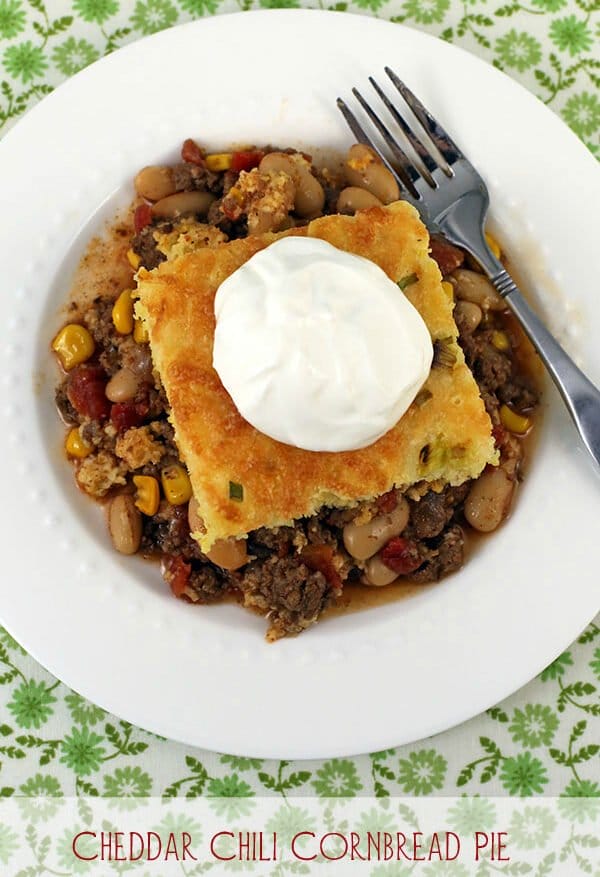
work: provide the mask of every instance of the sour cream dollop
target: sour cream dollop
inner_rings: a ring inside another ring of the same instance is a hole
[[[221,284],[214,301],[216,326],[212,364],[241,415],[259,431],[283,443],[312,451],[344,451],[367,447],[390,430],[405,413],[429,374],[434,352],[429,332],[419,313],[384,271],[367,259],[343,251],[317,238],[287,237],[258,252]]]

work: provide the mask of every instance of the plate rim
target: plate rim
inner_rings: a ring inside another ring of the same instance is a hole
[[[0,161],[14,139],[18,139],[25,126],[35,126],[37,109],[54,101],[61,101],[68,88],[73,88],[75,81],[82,83],[89,77],[93,80],[97,75],[96,71],[103,65],[103,69],[109,69],[110,64],[120,63],[116,57],[123,58],[126,53],[134,54],[141,51],[139,47],[142,43],[149,44],[152,40],[156,43],[174,38],[164,36],[175,31],[190,30],[207,27],[223,27],[222,23],[226,18],[229,24],[234,17],[248,21],[248,13],[231,13],[184,24],[134,42],[108,57],[100,60],[65,82],[52,94],[35,107],[7,133],[0,143]],[[321,11],[300,9],[280,10],[256,10],[251,13],[253,21],[259,18],[272,21],[289,19],[290,17],[314,20],[317,15],[323,21],[325,16],[332,21],[338,22],[342,19],[361,19],[363,26],[378,28],[392,28],[410,38],[443,45],[452,52],[457,52],[491,71],[500,75],[527,96],[537,103],[537,99],[528,91],[509,77],[459,47],[445,43],[428,34],[382,20],[369,18],[343,13],[325,13]],[[253,745],[251,750],[245,748],[237,749],[228,744],[227,752],[246,755],[250,752],[261,757],[286,757],[303,758],[328,757],[352,754],[358,752],[399,745],[397,732],[390,732],[390,737],[377,738],[365,748],[361,743],[355,748],[344,743],[345,748],[334,750],[330,748],[323,752],[318,743],[306,745],[306,748],[291,752],[287,749],[278,751],[271,743],[266,744],[266,749],[261,750],[260,744]],[[524,684],[545,666],[548,658],[544,658],[533,673],[528,668],[522,681],[515,686],[514,682],[510,682],[506,691],[499,699],[496,693],[485,706],[464,712],[459,708],[452,718],[441,719],[437,726],[432,724],[415,739],[420,739],[456,725],[487,708]],[[56,655],[54,660],[43,653],[44,641],[39,639],[39,648],[29,643],[26,647],[30,654],[44,666],[54,673],[53,666],[59,670],[54,674],[63,679],[69,679],[70,673],[63,670],[64,663]],[[201,734],[192,741],[188,734],[178,737],[176,728],[171,727],[168,734],[169,738],[193,745],[199,745],[212,749],[218,749],[214,739],[203,739]],[[579,622],[571,625],[559,647],[553,651],[555,658],[578,634],[587,621],[582,626]],[[572,139],[572,145],[577,143],[583,153],[587,153],[592,163],[595,164],[592,156],[587,151],[585,147],[560,119],[547,110],[548,114],[568,132]],[[123,715],[123,709],[115,710],[113,705],[103,697],[99,699],[82,691],[91,699],[110,711]],[[9,611],[6,625],[7,629],[21,640],[19,623],[14,624]],[[154,726],[158,730],[161,726],[155,722],[140,722],[134,719],[135,723],[147,727]],[[280,649],[281,645],[276,645],[269,648]],[[334,657],[332,665],[337,664]],[[400,742],[409,742],[408,738]],[[2,605],[0,613],[4,614]],[[93,689],[93,679],[90,683]]]

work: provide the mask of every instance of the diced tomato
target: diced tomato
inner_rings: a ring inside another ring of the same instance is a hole
[[[188,162],[200,166],[204,166],[204,159],[202,151],[195,141],[189,138],[184,141],[181,152],[181,157],[184,162]]]
[[[437,263],[442,276],[446,276],[456,269],[461,266],[465,258],[464,252],[451,244],[442,237],[433,235],[430,240],[431,256]]]
[[[416,543],[408,539],[401,537],[395,537],[388,542],[381,552],[381,560],[391,570],[401,575],[405,575],[415,571],[422,563]]]
[[[337,590],[342,590],[342,583],[334,563],[334,559],[333,550],[331,546],[323,544],[312,544],[305,547],[301,553],[301,558],[308,568],[312,570],[321,572],[332,587]]]
[[[396,492],[394,489],[378,497],[376,502],[378,510],[382,514],[389,514],[396,508],[398,503],[397,500]]]
[[[149,408],[147,402],[124,402],[122,403],[113,403],[110,409],[110,418],[113,425],[120,433],[130,428],[140,426],[144,421],[148,414]]]
[[[162,573],[165,580],[169,585],[174,596],[178,598],[182,596],[188,584],[191,571],[191,564],[186,563],[180,556],[175,556],[165,555],[163,558],[163,564]]]
[[[111,404],[105,394],[105,390],[108,378],[104,370],[99,366],[85,364],[77,367],[69,373],[67,385],[67,397],[75,409],[80,415],[96,420],[102,420],[110,416]]]
[[[134,229],[136,234],[138,234],[147,226],[151,223],[153,217],[151,207],[149,204],[143,203],[136,208],[134,214]]]
[[[243,151],[233,152],[231,168],[234,172],[248,171],[258,166],[264,156],[264,152],[259,150],[254,150],[250,151]]]

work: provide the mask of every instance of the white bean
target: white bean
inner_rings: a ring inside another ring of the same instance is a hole
[[[293,178],[296,172],[296,164],[293,159],[291,154],[280,152],[271,152],[264,156],[259,165],[259,172],[265,174],[269,173],[284,172]]]
[[[134,398],[138,392],[140,380],[134,372],[127,368],[121,368],[113,375],[106,386],[105,391],[107,397],[111,402],[118,403],[128,401]]]
[[[382,202],[374,195],[365,189],[357,186],[351,186],[343,189],[338,196],[337,205],[337,209],[338,213],[347,214],[351,215],[360,210],[376,206],[383,206]]]
[[[399,199],[400,193],[398,184],[392,173],[383,163],[377,154],[369,147],[363,144],[355,144],[350,149],[344,166],[346,178],[350,185],[366,189],[384,204],[388,204]]]
[[[108,509],[108,528],[114,548],[120,553],[127,555],[135,554],[140,546],[142,533],[142,515],[136,507],[132,495],[120,494],[110,501]]]
[[[263,234],[280,229],[279,225],[276,221],[275,215],[269,210],[264,209],[260,209],[250,213],[247,218],[248,228],[249,235],[254,235]]]
[[[176,188],[173,178],[173,172],[171,168],[162,166],[147,166],[138,172],[135,178],[134,183],[135,188],[138,195],[151,201],[157,201],[166,197],[176,192]]]
[[[474,303],[484,310],[502,311],[506,309],[506,304],[502,298],[497,292],[491,282],[483,275],[468,269],[458,268],[448,277],[454,286],[457,298]]]
[[[395,581],[400,575],[384,564],[379,554],[377,554],[368,560],[365,566],[365,578],[364,583],[371,586],[380,587],[388,585]]]
[[[482,309],[476,304],[470,301],[459,301],[456,304],[454,310],[455,319],[457,323],[465,332],[470,333],[474,332],[481,322],[483,315]]]
[[[290,154],[279,152],[272,152],[264,156],[259,166],[259,172],[264,173],[284,172],[291,178],[295,186],[294,209],[299,216],[305,218],[318,215],[322,212],[325,201],[324,191],[318,180],[314,177],[306,160],[299,154]]]
[[[205,215],[207,213],[210,206],[215,201],[215,196],[207,192],[196,190],[197,191],[179,192],[175,193],[161,199],[153,205],[152,210],[153,216],[166,219],[173,219],[185,214],[190,214],[197,213]]]
[[[401,497],[396,508],[388,514],[378,515],[366,524],[356,524],[351,522],[343,527],[343,539],[346,549],[351,556],[359,560],[365,560],[371,557],[392,538],[399,535],[406,527],[409,517],[409,507],[407,501]]]
[[[486,470],[473,484],[465,501],[464,512],[467,522],[475,529],[481,532],[490,532],[496,529],[508,514],[514,491],[515,483],[507,474],[504,469],[499,467]]]
[[[216,540],[211,548],[206,554],[210,561],[224,569],[230,570],[234,570],[238,569],[247,563],[249,558],[247,554],[246,543],[244,539],[237,540],[233,538]]]
[[[308,169],[300,168],[296,183],[296,190],[294,202],[294,210],[301,218],[307,218],[319,215],[323,209],[325,201],[325,194],[321,185]]]

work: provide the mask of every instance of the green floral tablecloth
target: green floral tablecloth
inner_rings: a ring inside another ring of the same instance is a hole
[[[137,795],[286,796],[292,794],[318,796],[405,794],[417,796],[470,794],[600,796],[600,618],[570,648],[535,680],[507,701],[458,728],[413,745],[357,757],[294,764],[228,756],[193,749],[157,738],[109,715],[50,677],[0,628],[0,794]],[[558,113],[600,158],[600,0],[357,0],[353,3],[318,1],[304,4],[379,16],[422,29],[459,44],[515,77]],[[7,130],[22,113],[64,79],[101,56],[138,37],[199,16],[254,7],[299,6],[297,0],[151,0],[0,0],[0,134]]]

